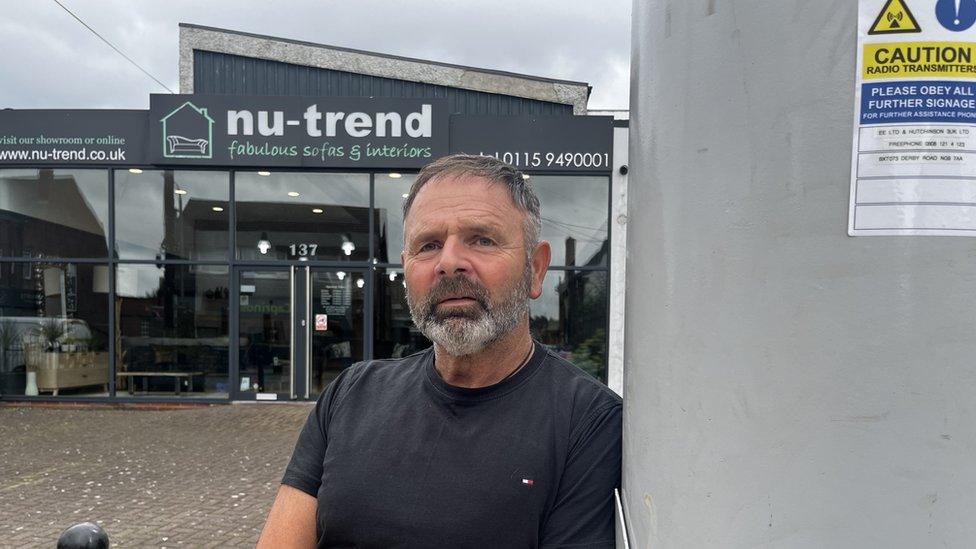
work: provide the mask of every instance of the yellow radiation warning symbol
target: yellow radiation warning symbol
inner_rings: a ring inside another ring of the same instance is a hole
[[[885,4],[869,31],[868,35],[904,33],[916,33],[921,32],[921,28],[906,4],[906,0],[888,0]]]

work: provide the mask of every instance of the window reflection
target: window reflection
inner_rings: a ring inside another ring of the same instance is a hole
[[[531,177],[530,183],[540,199],[542,216],[542,227],[541,238],[550,242],[552,249],[552,266],[607,266],[608,239],[608,215],[610,184],[608,177],[584,176],[544,176],[536,175]]]
[[[266,393],[272,392],[287,394],[291,386],[291,359],[293,351],[291,346],[294,340],[292,321],[292,280],[289,271],[278,268],[274,269],[243,271],[239,273],[239,355],[239,390],[243,392]]]
[[[404,357],[430,346],[431,342],[417,330],[412,321],[407,303],[404,278],[402,269],[389,268],[376,270],[377,275],[374,303],[374,357],[379,358],[397,358]]]
[[[134,174],[128,170],[117,170],[115,174],[116,230],[116,249],[121,259],[180,259],[223,260],[227,259],[228,237],[228,213],[229,174],[222,172],[177,171],[144,170]]]
[[[599,379],[606,381],[607,339],[607,271],[548,271],[540,298],[530,303],[530,328],[535,338],[577,366]]]
[[[104,275],[108,266],[70,263],[38,263],[0,263],[0,394],[15,395],[80,395],[107,396],[109,379],[108,342],[108,286]]]
[[[346,368],[363,359],[365,281],[366,273],[361,271],[336,271],[320,269],[313,269],[310,274],[310,335],[311,355],[310,396],[317,396]]]
[[[156,265],[119,265],[117,269],[115,306],[118,332],[117,393],[142,395],[164,393],[201,397],[225,397],[228,393],[228,268],[222,266]]]
[[[254,173],[238,172],[235,179],[235,198],[237,206],[237,258],[245,260],[285,260],[289,259],[352,260],[366,260],[369,256],[369,176],[364,174],[304,173],[276,173],[263,171]]]
[[[412,185],[416,179],[416,174],[407,174],[384,172],[375,174],[374,183],[374,197],[378,246],[377,251],[377,258],[379,263],[401,263],[400,254],[402,250],[403,238],[403,224],[402,207]]]
[[[24,257],[107,258],[108,197],[108,172],[101,170],[4,169],[0,171],[0,255],[11,257]]]

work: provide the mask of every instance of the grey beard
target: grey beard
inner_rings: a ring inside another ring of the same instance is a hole
[[[407,288],[407,300],[412,319],[419,330],[451,356],[464,356],[473,354],[498,341],[514,329],[529,312],[528,300],[532,274],[531,267],[527,262],[521,278],[506,298],[497,304],[492,303],[485,287],[461,275],[441,280],[432,287],[425,298],[415,301]],[[478,304],[474,310],[467,308],[441,313],[435,311],[436,305],[448,295],[463,293],[472,297]]]

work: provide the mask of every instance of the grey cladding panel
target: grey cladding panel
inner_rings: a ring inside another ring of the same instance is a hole
[[[453,114],[504,115],[573,115],[572,105],[554,103],[442,86],[358,74],[205,51],[194,50],[194,89],[196,93],[207,94],[286,95],[356,97],[447,98]]]

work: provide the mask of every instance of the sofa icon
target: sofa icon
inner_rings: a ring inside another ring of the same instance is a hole
[[[209,143],[207,139],[192,139],[181,136],[173,135],[169,135],[166,138],[170,153],[185,152],[192,152],[198,154],[206,154]]]
[[[188,100],[161,119],[163,140],[163,157],[168,158],[212,158],[212,129],[214,121],[209,115],[206,108],[198,107]]]

